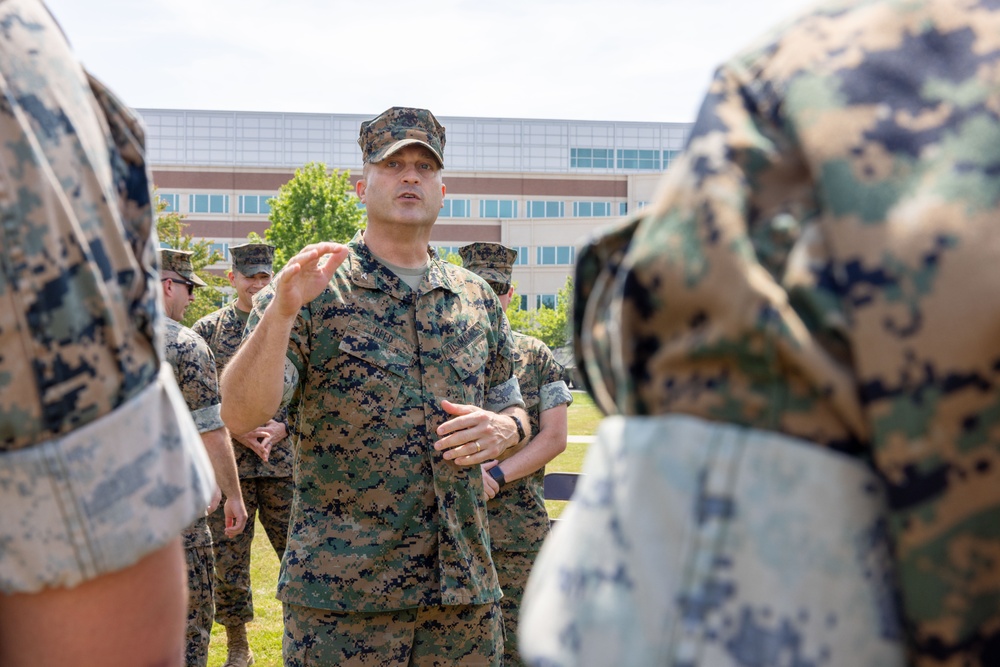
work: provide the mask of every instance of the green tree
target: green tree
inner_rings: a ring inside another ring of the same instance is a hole
[[[221,307],[227,300],[226,288],[230,287],[227,278],[206,272],[204,267],[224,260],[222,254],[211,248],[212,241],[208,240],[195,241],[192,236],[185,233],[187,225],[184,221],[184,216],[176,212],[165,212],[168,203],[154,196],[156,208],[156,228],[161,247],[168,247],[179,250],[192,251],[192,264],[196,274],[209,285],[195,290],[195,299],[186,310],[182,324],[190,326],[201,317]]]
[[[525,311],[520,308],[520,299],[516,298],[512,299],[506,312],[512,328],[516,331],[536,337],[552,349],[563,346],[569,342],[571,335],[570,324],[572,320],[571,310],[572,306],[573,284],[571,275],[557,294],[556,308],[542,306],[532,311]]]
[[[322,241],[334,241],[344,243],[350,240],[358,230],[364,228],[364,215],[358,204],[351,185],[348,171],[334,170],[329,174],[325,163],[310,162],[295,171],[294,177],[280,187],[277,197],[269,200],[270,210],[269,218],[270,226],[265,233],[266,240],[275,246],[274,269],[278,270],[305,245]]]

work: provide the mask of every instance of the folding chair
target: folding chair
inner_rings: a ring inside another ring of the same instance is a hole
[[[574,493],[577,483],[582,476],[582,473],[560,472],[553,472],[544,474],[543,491],[544,497],[548,500],[569,501]],[[559,519],[550,519],[550,525],[554,525]]]

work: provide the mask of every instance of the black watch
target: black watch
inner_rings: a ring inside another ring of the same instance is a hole
[[[490,476],[498,483],[500,488],[503,488],[507,482],[506,481],[504,473],[498,464],[487,471]]]
[[[524,429],[522,423],[519,418],[511,414],[505,416],[509,416],[515,423],[517,429],[518,439],[514,444],[519,443],[524,440],[526,434]]]

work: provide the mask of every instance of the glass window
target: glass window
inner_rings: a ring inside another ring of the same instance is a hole
[[[179,212],[179,194],[165,193],[157,193],[158,199],[166,203],[166,207],[162,211],[168,213]]]
[[[627,215],[627,203],[625,202],[620,202],[619,205],[619,210],[618,214],[619,216],[623,216]]]
[[[480,200],[480,218],[504,218],[508,219],[517,217],[517,200]]]
[[[450,254],[458,255],[460,246],[437,246],[436,249],[437,254],[440,259],[446,259]]]
[[[649,170],[661,170],[661,156],[659,150],[634,149],[619,149],[617,152],[617,168],[622,169]]]
[[[570,148],[570,168],[577,168],[611,169],[613,166],[613,149],[588,148]]]
[[[189,196],[189,210],[193,213],[229,213],[229,196],[218,194],[198,194]]]
[[[242,214],[270,214],[269,200],[272,198],[268,195],[241,195],[239,198],[239,212]]]
[[[607,217],[612,215],[612,206],[611,202],[574,202],[574,217]]]
[[[471,204],[471,200],[451,199],[444,199],[444,205],[439,214],[439,217],[470,217]]]
[[[556,305],[556,294],[540,294],[536,296],[536,308],[544,308],[555,309]]]
[[[528,299],[527,295],[518,295],[520,309],[526,311],[528,308]]]
[[[670,164],[680,157],[682,151],[678,150],[663,150],[663,168],[665,169],[670,166]]]
[[[573,263],[575,258],[575,248],[572,246],[538,246],[536,254],[538,265],[568,265]]]
[[[513,264],[514,266],[521,265],[529,265],[529,254],[528,256],[529,248],[526,246],[518,246],[513,248],[518,252],[517,256]]]
[[[558,201],[528,201],[526,208],[528,218],[555,218],[564,217],[564,202]]]

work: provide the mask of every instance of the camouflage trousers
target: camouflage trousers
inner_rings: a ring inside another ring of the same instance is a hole
[[[503,597],[500,602],[505,633],[503,660],[504,667],[520,667],[524,665],[518,653],[517,630],[521,603],[530,572],[538,553],[538,551],[520,552],[493,550],[492,555]]]
[[[248,515],[246,527],[241,535],[231,538],[225,536],[224,500],[208,518],[214,544],[216,567],[216,621],[227,626],[249,622],[254,616],[250,574],[250,558],[255,529],[255,515],[263,527],[273,548],[280,559],[285,551],[293,490],[293,477],[253,478],[240,480],[242,494]]]
[[[283,655],[285,667],[303,667],[307,665],[337,665],[341,667],[380,667],[384,666],[445,667],[459,666],[494,667],[502,665],[503,629],[499,604],[424,607],[385,612],[362,613],[346,613],[300,606],[286,603],[283,607],[284,620]]]
[[[209,644],[214,615],[214,560],[211,546],[185,548],[189,599],[186,632],[185,667],[203,667],[207,665]]]

